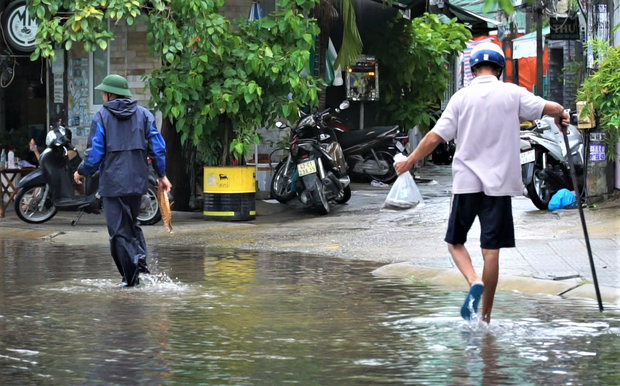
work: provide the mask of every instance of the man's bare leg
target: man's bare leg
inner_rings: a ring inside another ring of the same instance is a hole
[[[482,298],[482,320],[487,323],[490,323],[495,291],[498,282],[499,262],[499,250],[482,249],[483,258],[484,258],[483,280],[485,288]]]
[[[476,273],[472,265],[470,256],[463,244],[456,245],[448,244],[448,249],[456,265],[467,281],[470,287],[476,283],[486,283],[486,281],[480,279],[480,278]]]

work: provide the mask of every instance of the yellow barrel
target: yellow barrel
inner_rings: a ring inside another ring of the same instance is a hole
[[[204,167],[204,216],[205,220],[233,221],[245,220],[251,220],[255,219],[256,213],[256,182],[255,167],[241,166],[235,166],[231,167]]]

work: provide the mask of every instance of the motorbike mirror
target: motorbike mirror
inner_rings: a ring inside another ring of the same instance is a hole
[[[342,102],[339,107],[340,110],[344,110],[349,108],[350,106],[350,102],[347,100],[346,100]]]
[[[579,113],[574,112],[570,113],[570,124],[577,127],[579,119],[578,114]]]

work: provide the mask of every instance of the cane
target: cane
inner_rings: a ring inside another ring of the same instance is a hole
[[[573,186],[577,199],[577,203],[582,226],[586,245],[596,293],[600,313],[603,309],[600,291],[590,244],[583,208],[581,202],[581,197],[579,189],[578,182],[568,138],[567,131],[568,127],[562,124],[561,127],[565,144]]]

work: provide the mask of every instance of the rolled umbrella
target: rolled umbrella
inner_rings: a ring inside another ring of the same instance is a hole
[[[248,23],[257,21],[258,20],[264,17],[265,17],[264,12],[259,0],[253,2],[250,8],[248,18]]]

